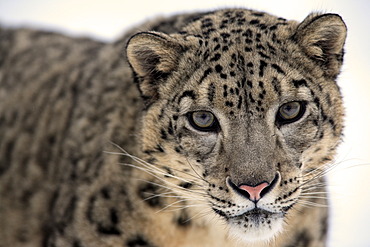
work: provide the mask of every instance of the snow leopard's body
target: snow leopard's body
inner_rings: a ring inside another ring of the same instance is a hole
[[[314,205],[326,205],[324,180],[322,176],[326,164],[332,159],[341,136],[343,111],[340,93],[335,81],[341,67],[346,29],[340,17],[334,14],[310,15],[301,24],[264,13],[241,9],[227,9],[212,12],[183,15],[152,21],[131,31],[123,38],[112,44],[105,44],[86,39],[73,39],[58,34],[22,29],[0,29],[0,246],[61,246],[65,247],[148,246],[154,247],[237,246],[325,246],[327,231],[327,208]]]

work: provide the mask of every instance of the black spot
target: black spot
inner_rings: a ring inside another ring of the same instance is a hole
[[[264,53],[260,51],[258,53],[261,57],[266,59],[270,59],[270,56],[269,56]]]
[[[247,84],[251,89],[253,86],[252,81],[248,80],[247,79]]]
[[[222,211],[218,209],[212,207],[213,211],[217,214],[223,217],[228,218],[226,214]]]
[[[231,36],[230,35],[229,33],[228,33],[221,33],[220,36],[225,39]]]
[[[74,239],[73,244],[72,246],[75,247],[83,247],[83,246],[79,240],[75,240]]]
[[[203,29],[208,28],[213,26],[213,23],[203,23],[201,27]]]
[[[210,61],[217,61],[221,58],[221,54],[217,53],[214,55],[215,56],[211,58]]]
[[[256,49],[263,50],[265,50],[265,47],[263,45],[259,44],[257,44],[256,47]]]
[[[223,73],[221,73],[220,76],[222,79],[227,79],[227,75]]]
[[[110,215],[111,223],[113,224],[117,224],[119,221],[119,219],[117,211],[115,208],[111,208],[110,211]]]
[[[233,53],[231,56],[232,61],[236,62],[237,57],[236,54],[237,53]]]
[[[99,233],[107,235],[121,235],[122,232],[117,228],[117,224],[119,220],[118,218],[116,209],[112,208],[110,210],[110,216],[111,224],[107,225],[105,225],[101,223],[98,224],[97,229]]]
[[[241,80],[241,87],[244,88],[246,81],[246,79],[244,75],[243,78]]]
[[[221,72],[223,69],[224,68],[220,65],[218,63],[215,67],[215,69],[217,73],[221,73]]]
[[[306,246],[310,246],[310,244],[312,240],[312,238],[309,233],[307,229],[303,230],[297,234],[296,234],[294,238],[293,243],[289,244],[288,247]]]
[[[265,24],[260,24],[256,25],[262,30],[265,30],[267,27],[267,25]]]
[[[202,59],[207,60],[210,54],[209,49],[208,49],[204,52],[203,57],[204,58]]]
[[[259,17],[263,17],[264,15],[264,13],[262,12],[255,12],[251,14],[254,16]]]
[[[208,98],[210,102],[213,102],[215,94],[215,89],[216,91],[215,85],[212,83],[211,83],[208,90]]]
[[[181,149],[180,148],[176,146],[175,149],[175,150],[177,153],[181,153]]]
[[[225,106],[229,107],[233,107],[234,106],[233,102],[229,101],[226,101],[225,104]]]
[[[242,36],[247,37],[252,37],[252,31],[249,29],[247,29],[242,35]]]
[[[212,68],[208,68],[208,69],[204,71],[204,73],[199,82],[199,84],[207,77],[213,72]]]
[[[321,220],[321,228],[320,241],[324,241],[325,237],[326,238],[328,230],[328,222],[327,217],[323,217]]]
[[[141,235],[137,235],[134,237],[129,239],[126,244],[127,247],[153,247],[155,246],[151,244]]]
[[[257,19],[254,19],[250,21],[250,24],[253,25],[259,24],[261,22]]]
[[[254,41],[248,38],[246,38],[245,41],[245,43],[250,44],[254,43],[252,42]]]
[[[172,171],[169,167],[165,166],[161,167],[166,171],[167,175],[166,173],[165,177],[170,177],[170,175],[174,175]]]
[[[160,193],[160,188],[157,186],[153,184],[148,182],[149,183],[143,183],[138,189],[138,196],[142,199],[143,199],[145,203],[146,203],[151,207],[161,207],[163,204],[160,197],[156,197],[154,196]]]
[[[279,95],[281,95],[281,87],[279,82],[275,76],[272,81],[272,85],[274,86],[274,91]]]
[[[269,43],[268,42],[268,47],[270,51],[274,54],[275,54],[276,49]]]
[[[172,123],[171,121],[168,127],[167,131],[169,135],[173,135],[173,128]]]
[[[260,61],[259,71],[259,75],[261,78],[264,74],[264,69],[266,68],[267,64],[265,61],[261,60]]]
[[[193,184],[186,182],[182,182],[184,183],[179,184],[179,186],[184,188],[187,189],[193,186]]]
[[[185,210],[182,210],[180,214],[181,215],[177,217],[176,220],[175,219],[177,225],[181,227],[186,227],[190,225],[191,223],[190,217],[188,215]]]
[[[241,109],[242,101],[242,96],[239,96],[237,107],[239,109]]]
[[[228,95],[227,89],[229,87],[225,84],[224,83],[223,88],[224,89],[223,96],[226,98]]]
[[[101,189],[101,193],[104,199],[110,199],[111,197],[110,196],[110,192],[108,187],[104,187]]]
[[[302,79],[300,80],[292,80],[293,85],[297,88],[303,86],[307,87],[308,86],[306,80]]]
[[[272,31],[277,29],[277,26],[275,25],[271,26],[270,25],[269,30]]]
[[[252,52],[253,50],[253,49],[249,47],[245,47],[244,50],[246,52]]]
[[[161,129],[161,139],[162,139],[166,140],[167,138],[167,134],[164,129]]]
[[[179,96],[178,103],[180,103],[181,99],[185,97],[189,97],[194,100],[196,97],[194,91],[190,90],[188,90],[184,92],[183,93],[180,97]]]
[[[256,102],[251,93],[250,91],[249,93],[249,98],[251,102],[251,103],[255,103]]]
[[[242,19],[238,19],[237,25],[242,26],[244,26],[246,21],[246,19],[244,18]]]
[[[157,145],[155,149],[160,152],[164,152],[164,149],[159,145]]]

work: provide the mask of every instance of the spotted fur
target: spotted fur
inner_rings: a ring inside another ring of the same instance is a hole
[[[300,23],[273,16],[266,13],[243,9],[225,9],[206,13],[185,14],[152,21],[130,31],[115,43],[105,44],[86,39],[74,39],[57,34],[24,29],[0,29],[0,223],[0,246],[152,246],[316,246],[325,246],[327,227],[327,204],[324,174],[330,165],[341,137],[343,112],[342,99],[336,81],[343,59],[343,47],[346,35],[346,26],[337,14],[312,14]],[[215,116],[214,126],[205,131],[194,126],[191,113],[204,110]],[[285,122],[278,116],[282,105],[299,101],[302,114],[293,121]],[[255,199],[244,188],[255,188],[262,184],[268,184]]]

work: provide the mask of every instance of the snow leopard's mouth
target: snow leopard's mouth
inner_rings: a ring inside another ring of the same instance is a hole
[[[267,223],[267,224],[271,223],[271,220],[278,218],[283,218],[285,214],[281,213],[278,213],[272,212],[258,208],[254,208],[254,209],[248,211],[242,214],[234,216],[228,218],[229,222],[230,220],[234,221],[236,220],[238,224],[242,224],[244,222],[249,222],[252,224],[257,225]]]
[[[217,209],[213,208],[214,212],[223,217],[227,220],[235,220],[250,221],[250,220],[257,223],[257,222],[265,220],[269,218],[283,218],[285,213],[281,212],[272,212],[259,208],[255,208],[237,215],[228,215],[222,211]]]
[[[254,209],[244,212],[238,215],[227,214],[220,210],[214,209],[214,211],[225,219],[228,224],[230,228],[229,234],[233,236],[248,242],[269,240],[276,234],[282,230],[284,219],[285,212],[272,212],[259,208],[254,208]]]
[[[269,240],[279,232],[282,230],[283,223],[285,214],[283,212],[275,213],[277,212],[272,212],[258,208],[255,208],[240,215],[226,217],[226,221],[227,221],[230,227],[230,234],[236,237],[248,242],[261,241]]]

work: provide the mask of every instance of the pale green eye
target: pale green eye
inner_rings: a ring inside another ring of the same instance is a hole
[[[289,102],[284,104],[279,108],[278,113],[276,119],[276,121],[279,125],[286,124],[294,122],[298,120],[303,116],[305,112],[306,104],[305,102],[293,101],[294,102]]]
[[[282,118],[288,120],[290,120],[298,116],[299,112],[300,112],[301,106],[299,102],[290,102],[285,104],[280,107],[279,112]]]
[[[198,130],[203,131],[216,131],[218,127],[218,123],[213,113],[206,111],[195,111],[197,112],[193,112],[189,113],[188,118],[189,121],[192,126],[193,127]]]
[[[204,111],[200,111],[198,112],[194,112],[192,115],[193,120],[196,125],[201,128],[207,128],[211,126],[213,124],[214,120],[214,116],[212,113]]]

